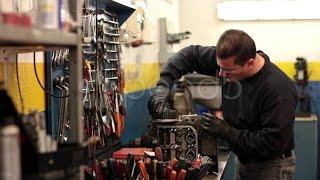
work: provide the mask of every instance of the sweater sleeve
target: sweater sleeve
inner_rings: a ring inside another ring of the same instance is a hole
[[[218,73],[219,69],[216,60],[215,51],[215,47],[211,46],[200,46],[196,45],[196,46],[191,45],[178,51],[176,54],[169,58],[167,63],[164,66],[160,73],[160,79],[157,83],[168,87],[172,87],[174,81],[180,79],[184,74],[196,72],[200,74],[214,76]]]

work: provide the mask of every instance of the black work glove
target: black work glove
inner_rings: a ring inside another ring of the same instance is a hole
[[[200,123],[202,130],[220,138],[224,139],[228,138],[228,135],[231,130],[231,128],[228,124],[228,123],[212,114],[208,113],[204,113],[203,117],[202,115],[201,118]]]
[[[169,95],[170,89],[167,87],[163,85],[158,85],[153,93],[150,98],[148,102],[148,106],[149,114],[153,116],[154,117],[159,117],[165,108],[171,109],[169,102],[168,104],[169,99]]]

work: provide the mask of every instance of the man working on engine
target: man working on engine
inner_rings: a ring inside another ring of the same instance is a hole
[[[271,63],[269,57],[261,51],[256,51],[255,41],[246,33],[240,30],[227,30],[220,37],[216,47],[190,46],[183,49],[170,58],[160,73],[160,79],[155,90],[151,96],[148,103],[149,113],[155,117],[159,116],[167,103],[169,92],[175,80],[180,79],[182,75],[189,73],[196,72],[201,74],[214,76],[218,75],[227,79],[223,84],[223,100],[222,107],[224,121],[211,114],[207,114],[202,117],[201,125],[204,130],[228,142],[232,151],[236,154],[239,161],[237,164],[237,179],[293,179],[295,171],[295,157],[293,153],[294,143],[294,135],[293,128],[295,116],[295,111],[298,99],[295,87],[294,82],[281,71],[278,67]]]

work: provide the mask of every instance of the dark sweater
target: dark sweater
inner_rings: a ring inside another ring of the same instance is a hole
[[[253,76],[244,80],[237,82],[228,82],[223,84],[223,101],[222,105],[224,120],[232,127],[231,133],[224,139],[229,143],[232,150],[238,157],[241,163],[245,163],[253,161],[264,161],[276,156],[280,156],[283,152],[294,148],[294,137],[293,126],[295,117],[295,113],[298,97],[294,83],[289,77],[270,61],[269,57],[261,51],[257,52],[265,59],[265,63],[261,70]],[[216,76],[219,70],[216,60],[215,51],[215,47],[190,46],[181,50],[169,59],[168,63],[164,66],[160,73],[160,79],[158,84],[165,84],[171,87],[174,81],[179,79],[183,74],[195,72],[207,75]]]

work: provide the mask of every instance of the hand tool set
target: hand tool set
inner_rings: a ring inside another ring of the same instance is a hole
[[[93,163],[89,166],[94,167],[97,152],[118,143],[125,126],[124,118],[125,114],[123,95],[124,89],[124,73],[121,64],[120,52],[121,54],[119,18],[117,13],[112,12],[89,5],[83,7],[82,22],[83,37],[82,38],[82,58],[83,66],[82,70],[83,84],[83,116],[84,140],[88,140],[91,137],[97,136],[101,139],[96,143],[88,146],[88,157]],[[54,130],[53,135],[59,144],[68,144],[73,127],[70,126],[69,111],[70,104],[69,95],[71,93],[69,89],[69,49],[59,49],[47,53],[47,59],[51,60],[51,66],[52,70],[51,74],[52,86],[54,92],[62,98],[52,98],[53,104],[56,113],[52,115],[55,122],[52,126]],[[92,168],[95,173],[98,169]]]
[[[113,153],[113,158],[109,158],[99,162],[95,160],[94,170],[95,168],[95,173],[92,177],[96,179],[131,180],[135,179],[154,180],[184,180],[184,179],[188,180],[201,179],[209,172],[213,165],[213,163],[207,161],[205,157],[199,158],[201,157],[196,158],[194,161],[190,161],[183,158],[173,158],[168,161],[163,161],[160,147],[156,147],[152,152],[155,152],[153,154],[146,148],[124,148],[117,151]],[[86,169],[86,172],[91,173],[90,169]],[[144,155],[140,153],[142,152],[145,151]]]

